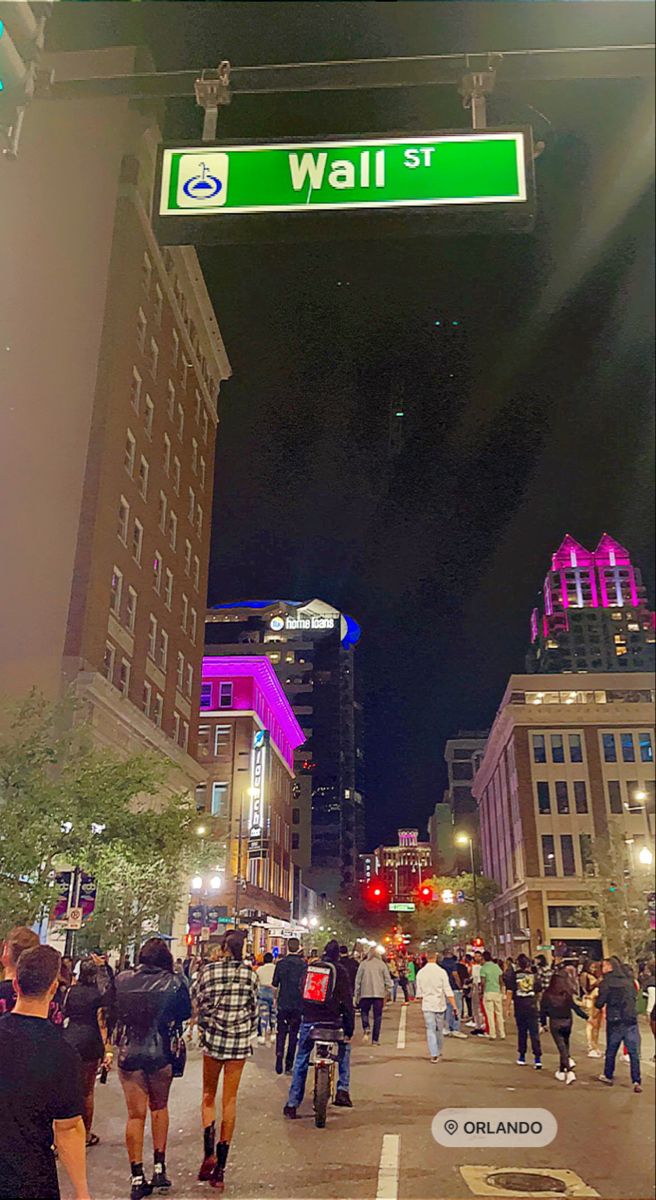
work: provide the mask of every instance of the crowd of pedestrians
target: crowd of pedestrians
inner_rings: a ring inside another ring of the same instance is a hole
[[[133,967],[113,971],[106,955],[90,954],[75,964],[48,946],[40,946],[37,934],[22,925],[11,930],[3,941],[0,1009],[0,1200],[59,1200],[55,1154],[71,1179],[75,1200],[87,1200],[86,1152],[100,1141],[93,1127],[95,1086],[116,1065],[126,1107],[125,1141],[130,1168],[131,1200],[167,1190],[168,1099],[173,1080],[184,1073],[187,1040],[196,1027],[202,1055],[202,1157],[197,1179],[223,1191],[242,1075],[255,1043],[275,1047],[274,1070],[291,1078],[283,1116],[294,1121],[304,1097],[315,1025],[333,1027],[338,1050],[335,1107],[353,1107],[350,1092],[351,1046],[359,1011],[363,1044],[379,1045],[385,1008],[401,990],[404,1004],[421,1003],[430,1062],[440,1063],[445,1037],[504,1039],[511,1006],[517,1031],[517,1065],[526,1066],[529,1043],[535,1070],[542,1070],[542,1032],[548,1028],[558,1053],[557,1079],[567,1085],[576,1081],[570,1041],[575,1016],[585,1022],[589,1058],[601,1058],[600,1035],[605,1023],[606,1043],[600,1082],[613,1086],[618,1052],[627,1060],[634,1092],[641,1092],[640,1040],[636,1001],[643,991],[652,1030],[656,1036],[656,985],[652,968],[643,966],[639,978],[616,956],[575,966],[519,954],[517,959],[495,960],[490,952],[386,956],[373,946],[361,959],[333,940],[306,956],[298,939],[290,938],[281,957],[267,953],[257,965],[245,955],[246,931],[232,929],[200,959],[174,962],[165,940],[152,936],[140,947]],[[144,1133],[149,1113],[154,1164],[148,1175],[144,1167]],[[217,1092],[222,1078],[221,1113],[217,1117]]]

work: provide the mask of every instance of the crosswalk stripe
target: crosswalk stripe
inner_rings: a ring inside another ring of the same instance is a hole
[[[397,1049],[401,1050],[405,1049],[406,1041],[406,1031],[407,1009],[402,1006],[400,1018],[397,1041]]]
[[[398,1194],[399,1162],[400,1136],[395,1134],[385,1134],[383,1137],[378,1177],[376,1200],[397,1200]]]

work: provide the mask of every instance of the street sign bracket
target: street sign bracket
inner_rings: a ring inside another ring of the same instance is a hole
[[[219,63],[217,68],[203,69],[200,76],[194,81],[194,89],[197,105],[204,109],[204,116],[202,136],[203,143],[215,140],[218,120],[218,107],[227,105],[231,102],[230,81],[231,64],[226,59]]]

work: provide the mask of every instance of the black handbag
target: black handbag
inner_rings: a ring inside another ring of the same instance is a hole
[[[170,1046],[170,1055],[172,1067],[172,1074],[174,1078],[181,1078],[184,1074],[187,1057],[187,1052],[185,1040],[181,1028],[174,1028],[171,1035]]]

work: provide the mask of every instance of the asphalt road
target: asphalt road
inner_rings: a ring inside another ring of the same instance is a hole
[[[259,1047],[245,1071],[239,1095],[237,1127],[226,1176],[226,1195],[242,1200],[264,1197],[282,1200],[455,1200],[475,1195],[528,1196],[537,1189],[530,1175],[485,1185],[495,1167],[516,1171],[574,1172],[551,1184],[543,1196],[599,1196],[613,1200],[643,1200],[654,1195],[654,1072],[652,1039],[646,1024],[642,1024],[644,1093],[633,1094],[627,1068],[619,1062],[612,1090],[595,1081],[602,1061],[586,1058],[582,1022],[575,1018],[574,1056],[577,1060],[577,1082],[567,1088],[553,1077],[558,1063],[550,1035],[543,1036],[544,1070],[516,1066],[514,1025],[505,1041],[446,1039],[442,1061],[434,1066],[428,1059],[419,1004],[403,1009],[399,1002],[385,1010],[381,1047],[364,1046],[357,1031],[352,1054],[352,1110],[331,1109],[325,1130],[314,1128],[310,1089],[295,1123],[281,1117],[289,1081],[273,1072],[273,1049]],[[444,1107],[545,1108],[557,1118],[559,1132],[551,1145],[543,1148],[443,1148],[432,1139],[431,1120]],[[192,1049],[184,1079],[173,1082],[168,1164],[175,1200],[195,1200],[215,1193],[195,1179],[201,1156],[200,1112],[200,1051]],[[118,1200],[129,1195],[129,1173],[124,1144],[124,1112],[121,1088],[114,1074],[106,1086],[97,1086],[95,1129],[102,1143],[88,1153],[92,1200]],[[146,1165],[149,1170],[152,1159],[147,1136]],[[70,1198],[70,1190],[62,1180],[63,1200]],[[518,1190],[503,1190],[510,1181]]]

